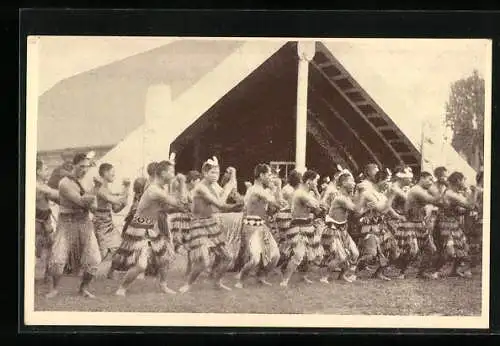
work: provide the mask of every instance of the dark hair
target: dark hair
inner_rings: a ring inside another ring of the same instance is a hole
[[[157,162],[153,161],[148,164],[146,170],[148,175],[151,177],[155,175],[156,168]]]
[[[420,171],[419,179],[424,179],[430,177],[432,177],[432,174],[426,171],[422,171],[421,173]]]
[[[258,179],[260,177],[260,173],[261,174],[269,173],[271,170],[270,166],[266,164],[257,164],[254,169],[254,179]]]
[[[331,180],[329,176],[324,176],[322,179],[322,183],[329,183]]]
[[[187,183],[190,183],[198,179],[201,179],[201,173],[195,170],[191,170],[193,171],[188,172],[186,180]]]
[[[133,192],[138,195],[142,195],[144,191],[147,182],[146,178],[142,177],[138,177],[140,178],[135,179],[133,185]]]
[[[36,165],[36,171],[37,171],[43,168],[44,164],[42,160],[37,158]]]
[[[476,176],[476,184],[480,184],[481,181],[483,181],[483,171],[479,171]]]
[[[373,168],[379,168],[377,164],[373,163],[369,163],[365,165],[363,172],[366,175],[368,175],[369,170],[371,170]]]
[[[452,185],[456,185],[462,180],[465,178],[464,175],[460,172],[453,172],[448,178],[448,183]]]
[[[375,182],[378,183],[379,183],[388,179],[389,177],[389,173],[384,169],[378,171],[375,176]]]
[[[341,173],[337,178],[337,183],[336,181],[337,186],[341,186],[349,177],[353,177],[352,176],[350,173],[344,172],[346,173]]]
[[[168,169],[169,167],[173,166],[171,162],[167,161],[162,161],[155,164],[155,170],[154,175],[157,176],[161,176],[162,172]]]
[[[98,173],[99,171],[99,176],[103,177],[106,172],[110,171],[113,167],[113,165],[108,163],[103,163],[99,166]]]
[[[290,171],[289,175],[288,173],[287,181],[289,185],[295,188],[299,185],[302,179],[302,177],[300,173],[296,170],[295,169],[291,171]]]
[[[313,170],[308,170],[303,174],[302,178],[302,182],[304,183],[310,180],[313,180],[319,176],[319,174]]]
[[[74,155],[73,160],[73,164],[76,165],[77,165],[83,161],[87,159],[87,154],[85,153],[78,153]]]
[[[434,170],[434,176],[437,178],[439,178],[445,175],[443,174],[448,171],[447,170],[446,167],[442,166],[440,166],[435,169]]]
[[[204,174],[208,172],[212,169],[216,167],[220,167],[218,166],[216,166],[211,164],[207,162],[205,162],[204,164],[203,162],[202,168],[203,169],[201,169]]]

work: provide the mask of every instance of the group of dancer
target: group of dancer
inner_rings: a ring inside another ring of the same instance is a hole
[[[223,280],[228,272],[236,272],[234,288],[243,289],[252,275],[261,285],[271,285],[269,275],[275,271],[281,274],[280,286],[286,287],[296,271],[304,282],[313,283],[311,272],[319,273],[319,282],[327,285],[334,276],[349,283],[355,281],[359,272],[369,270],[374,278],[382,280],[405,279],[410,265],[417,264],[419,278],[434,279],[451,275],[467,278],[471,277],[471,268],[480,264],[482,229],[482,172],[478,173],[475,185],[467,186],[463,173],[453,172],[449,176],[446,167],[439,167],[432,173],[423,171],[415,178],[410,167],[402,165],[390,170],[369,162],[358,176],[338,165],[334,177],[324,177],[319,185],[320,175],[312,170],[290,172],[284,187],[278,172],[265,163],[256,164],[254,171],[254,181],[245,183],[246,192],[241,196],[238,192],[236,168],[228,167],[220,181],[220,167],[216,157],[206,160],[200,171],[192,171],[185,175],[175,173],[175,154],[163,161],[150,163],[147,168],[148,178],[138,177],[132,185],[133,201],[121,231],[113,224],[112,214],[127,207],[131,182],[124,179],[122,192],[114,193],[109,189],[116,175],[110,163],[100,164],[93,191],[86,191],[80,182],[93,164],[93,157],[79,152],[64,167],[56,169],[49,180],[45,164],[37,159],[36,216],[36,256],[45,258],[47,278],[51,279],[51,289],[46,297],[56,297],[65,266],[76,256],[81,266],[82,276],[79,294],[94,299],[89,287],[102,261],[111,262],[107,277],[114,278],[117,271],[126,272],[116,290],[116,295],[125,296],[130,285],[150,268],[159,279],[161,292],[172,294],[178,293],[168,285],[169,268],[177,256],[187,255],[186,282],[177,292],[189,292],[203,271],[208,274],[217,289],[231,290]],[[229,212],[241,217],[229,233],[223,226],[219,216]],[[60,205],[56,228],[52,227],[50,200]],[[400,271],[397,275],[388,275],[389,266]]]

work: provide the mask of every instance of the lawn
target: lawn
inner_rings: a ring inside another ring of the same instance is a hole
[[[428,281],[414,278],[414,273],[410,273],[410,278],[403,280],[394,280],[387,282],[369,278],[369,273],[362,273],[356,282],[350,284],[335,279],[328,285],[317,282],[310,284],[300,281],[298,277],[294,277],[286,289],[279,286],[280,276],[276,273],[271,276],[272,287],[260,286],[250,277],[244,289],[234,289],[229,292],[223,292],[213,289],[207,277],[201,277],[191,292],[185,294],[167,295],[160,293],[156,280],[150,277],[134,282],[129,290],[126,298],[117,297],[112,294],[118,285],[118,281],[100,278],[92,284],[92,290],[99,298],[95,300],[89,300],[75,295],[79,282],[79,278],[70,276],[63,279],[59,296],[49,300],[44,297],[49,288],[47,284],[37,281],[35,285],[35,311],[75,311],[130,312],[250,313],[287,314],[342,314],[450,316],[477,316],[481,314],[481,273],[475,273],[472,279],[450,278]],[[181,259],[177,261],[171,271],[170,287],[176,290],[184,283],[184,264]],[[224,281],[229,285],[234,285],[234,275],[229,273]],[[318,275],[313,273],[311,279],[319,279]]]

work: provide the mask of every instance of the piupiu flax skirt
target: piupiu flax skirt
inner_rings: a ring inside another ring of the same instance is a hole
[[[467,239],[461,227],[461,222],[460,217],[440,214],[437,219],[437,234],[441,251],[445,251],[451,257],[460,259],[468,257],[469,253],[469,247]]]
[[[335,222],[332,220],[327,220],[326,225],[327,226],[322,234],[321,240],[325,253],[322,265],[328,267],[334,264],[335,269],[343,269],[355,265],[359,256],[359,252],[355,243],[352,239],[348,232],[348,222],[340,223]]]
[[[108,253],[112,253],[120,246],[121,242],[121,232],[115,226],[113,222],[112,217],[111,211],[96,211],[93,218],[94,228],[97,239],[99,246],[101,257],[104,258]]]
[[[145,269],[150,265],[159,268],[169,263],[175,259],[175,253],[172,245],[165,236],[159,230],[157,223],[153,224],[150,222],[144,222],[144,219],[135,217],[122,235],[122,241],[120,246],[113,256],[113,269],[121,271],[125,271],[135,266],[139,266]]]
[[[51,209],[44,210],[36,209],[35,224],[35,254],[37,258],[41,257],[43,250],[50,251],[52,244],[52,238],[54,230],[52,226],[51,213]]]
[[[321,234],[318,227],[315,227],[312,219],[306,220],[292,220],[289,229],[285,231],[286,241],[282,250],[283,254],[286,258],[290,258],[299,254],[303,254],[304,258],[300,259],[296,257],[296,261],[305,259],[310,263],[320,265],[323,259],[324,254],[324,250],[321,244]]]
[[[251,257],[256,257],[262,259],[262,264],[265,268],[274,258],[279,258],[279,250],[277,244],[264,220],[258,216],[247,216],[243,218],[242,235],[242,240],[244,244],[244,256],[243,258],[245,262]]]

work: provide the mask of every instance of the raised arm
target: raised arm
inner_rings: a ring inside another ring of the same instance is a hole
[[[153,198],[159,200],[163,206],[163,209],[168,210],[172,208],[173,207],[186,212],[188,211],[186,204],[181,203],[177,198],[173,196],[168,194],[166,191],[159,189],[153,189],[155,190],[151,193],[153,194]]]
[[[195,189],[194,194],[196,194],[204,199],[209,203],[222,210],[228,210],[232,208],[232,206],[230,206],[224,201],[228,198],[224,199],[223,200],[224,197],[220,198],[220,199],[215,196],[211,193],[207,187],[202,184],[199,184]]]
[[[449,202],[451,202],[461,207],[469,209],[473,209],[475,207],[476,203],[477,192],[475,189],[466,197],[460,194],[450,191],[445,194],[445,195]]]
[[[96,197],[87,195],[81,196],[79,192],[75,190],[68,186],[68,182],[63,180],[59,185],[59,196],[67,199],[77,205],[83,208],[89,208],[94,201]]]
[[[37,185],[37,190],[45,194],[46,195],[48,199],[56,203],[59,203],[59,194],[58,190],[53,189],[50,187],[49,186],[40,184],[41,185]]]
[[[420,201],[428,204],[439,205],[442,199],[442,195],[438,194],[434,194],[434,195],[422,189],[420,189],[413,192],[416,199]]]

